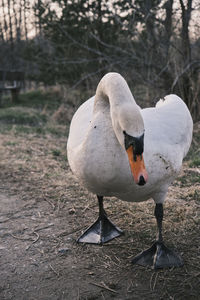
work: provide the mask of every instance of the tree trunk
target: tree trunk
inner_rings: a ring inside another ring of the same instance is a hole
[[[192,4],[192,0],[187,0],[187,8],[185,4],[184,6],[183,0],[178,0],[180,1],[181,9],[181,18],[182,22],[181,35],[181,39],[182,65],[182,69],[185,69],[191,62],[191,47],[189,33],[189,23],[191,18]],[[192,82],[191,84],[192,72],[193,68],[192,67],[187,69],[187,71],[183,73],[179,80],[180,93],[182,98],[183,98],[189,109],[191,108],[193,94],[192,89]]]
[[[10,35],[9,39],[11,43],[11,46],[13,46],[13,28],[12,24],[13,26],[12,22],[11,9],[10,0],[8,0],[7,5],[8,3],[8,9],[9,23],[9,29]]]
[[[5,7],[5,3],[4,0],[2,0],[2,9],[3,13],[4,27],[5,40],[8,41],[8,27],[6,19]]]
[[[191,61],[191,47],[189,35],[189,23],[191,18],[192,6],[192,0],[188,0],[187,3],[187,9],[183,2],[183,0],[179,0],[180,2],[182,14],[181,16],[182,22],[181,36],[182,42],[182,50],[185,63],[190,63]]]
[[[24,14],[24,29],[25,39],[28,40],[28,36],[27,23],[27,17],[26,13],[27,11],[26,4],[26,0],[24,0],[23,6]]]
[[[173,0],[169,0],[164,4],[163,8],[165,8],[166,14],[165,20],[164,21],[165,31],[166,49],[166,54],[167,60],[168,60],[170,44],[170,40],[172,35],[172,26],[173,8]]]

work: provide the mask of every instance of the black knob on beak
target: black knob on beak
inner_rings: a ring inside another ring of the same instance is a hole
[[[146,184],[146,182],[143,176],[141,175],[139,179],[138,185],[142,186]]]

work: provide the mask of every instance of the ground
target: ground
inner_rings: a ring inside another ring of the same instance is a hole
[[[54,113],[52,109],[33,107],[26,108],[19,106],[9,108],[5,107],[0,109],[0,208],[0,300],[20,300],[103,299],[200,299],[200,237],[199,233],[200,217],[200,190],[199,141],[200,124],[195,124],[195,133],[192,149],[183,167],[182,173],[170,188],[164,207],[164,237],[166,244],[180,253],[184,260],[184,267],[159,270],[132,265],[130,260],[138,253],[151,245],[156,235],[156,223],[153,215],[154,205],[152,199],[144,203],[126,203],[114,198],[106,198],[105,207],[111,220],[124,231],[124,235],[102,246],[77,244],[76,240],[84,229],[88,227],[96,219],[98,212],[96,198],[82,187],[71,172],[67,161],[66,152],[67,130],[69,124],[63,125],[58,116],[65,108],[59,109]]]

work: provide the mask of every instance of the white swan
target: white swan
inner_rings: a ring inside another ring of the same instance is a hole
[[[162,240],[162,232],[163,204],[169,186],[179,172],[184,158],[188,151],[191,143],[193,126],[192,118],[184,102],[177,95],[169,95],[157,103],[156,107],[152,108],[141,109],[136,103],[125,80],[117,73],[108,73],[101,80],[96,91],[96,95],[82,104],[76,112],[71,122],[67,147],[68,159],[71,169],[81,183],[90,191],[97,195],[99,202],[99,219],[79,238],[78,242],[97,243],[106,242],[122,233],[122,231],[109,221],[103,208],[103,196],[115,196],[126,201],[143,201],[153,198],[156,204],[155,211],[158,228],[158,238],[151,248],[143,252],[132,261],[142,265],[152,265],[156,268],[183,265],[182,259],[175,253],[165,247]]]

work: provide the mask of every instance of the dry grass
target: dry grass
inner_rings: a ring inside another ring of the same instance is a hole
[[[106,199],[105,204],[106,210],[113,221],[125,231],[125,235],[119,239],[113,241],[102,247],[95,247],[87,245],[72,245],[72,250],[74,254],[74,262],[79,268],[80,275],[86,276],[88,289],[94,297],[89,299],[111,299],[199,299],[200,291],[200,237],[199,233],[200,221],[200,167],[187,167],[199,154],[200,141],[198,137],[200,132],[199,123],[195,128],[195,135],[192,149],[187,161],[185,161],[182,172],[179,177],[170,188],[165,206],[164,231],[164,237],[168,245],[178,250],[184,258],[185,264],[184,268],[157,271],[130,265],[131,258],[146,247],[150,246],[155,236],[156,226],[153,214],[154,206],[151,200],[144,203],[126,203],[116,199]],[[67,128],[63,123],[62,109],[51,112],[45,111],[46,115],[49,119],[40,134],[36,131],[18,131],[15,124],[3,131],[0,135],[0,167],[1,189],[9,195],[17,195],[18,199],[29,202],[33,201],[47,203],[49,211],[57,218],[61,216],[70,215],[70,222],[67,227],[63,225],[63,230],[56,233],[61,240],[70,235],[73,239],[77,238],[81,231],[90,224],[97,214],[96,200],[94,196],[79,185],[69,168],[66,155]],[[51,265],[51,269],[55,276],[64,277],[66,274],[62,266],[62,262],[57,261],[56,266]],[[81,288],[77,290],[78,299],[88,299],[87,289]],[[37,233],[32,238],[32,243],[37,243],[40,237]],[[62,121],[58,120],[60,112],[62,116]],[[54,128],[53,132],[47,128]]]

